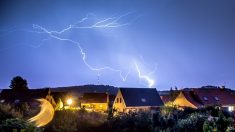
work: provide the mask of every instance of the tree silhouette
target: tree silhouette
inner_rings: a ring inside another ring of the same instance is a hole
[[[27,84],[27,80],[23,79],[21,76],[18,76],[14,77],[11,81],[11,83],[9,87],[13,89],[14,90],[27,90],[28,88]]]

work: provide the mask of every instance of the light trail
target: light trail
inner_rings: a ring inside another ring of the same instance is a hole
[[[36,115],[28,120],[30,123],[34,123],[37,127],[41,127],[46,125],[47,124],[52,121],[54,114],[54,109],[50,102],[49,102],[45,99],[40,99],[36,100],[39,101],[40,105],[40,112]]]

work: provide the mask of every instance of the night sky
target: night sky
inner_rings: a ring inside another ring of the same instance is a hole
[[[78,42],[86,55],[86,62],[94,68],[98,68],[107,67],[103,70],[99,70],[99,84],[130,87],[148,87],[148,81],[144,78],[140,78],[135,63],[138,65],[141,75],[147,77],[155,82],[153,86],[160,90],[167,89],[175,86],[180,87],[198,87],[206,85],[223,85],[235,89],[235,0],[199,0],[195,1],[187,0],[106,0],[92,0],[77,1],[67,0],[61,1],[7,0],[0,0],[0,88],[8,88],[11,79],[15,76],[19,75],[28,80],[29,88],[68,86],[91,84],[98,84],[98,71],[92,70],[84,63],[82,55],[78,46],[68,41],[64,41],[51,37],[50,35],[35,27],[35,25],[42,27],[48,31],[60,31],[76,23],[80,27],[86,27],[108,18],[112,18],[99,25],[105,25],[111,22],[115,22],[112,26],[108,27],[80,28],[68,30],[60,34],[56,33],[51,34],[61,38],[68,39],[74,42]],[[123,76],[128,75],[125,81],[119,76],[121,70]],[[109,67],[120,71],[113,71],[107,68]],[[85,21],[79,23],[80,19]]]

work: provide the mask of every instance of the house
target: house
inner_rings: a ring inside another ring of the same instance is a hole
[[[206,86],[206,87],[197,88],[189,89],[183,89],[174,101],[174,104],[179,106],[180,107],[187,107],[198,108],[208,106],[217,105],[230,111],[233,111],[235,106],[235,94],[232,90],[222,87],[223,88],[211,86],[210,87]]]
[[[156,109],[164,105],[156,89],[152,88],[120,88],[116,96],[113,106],[113,108],[117,110],[117,112],[123,112],[127,113],[130,111],[148,111]]]
[[[73,86],[61,87],[51,88],[50,90],[53,92],[67,92],[70,96],[75,97],[79,97],[83,96],[84,93],[106,93],[106,92],[110,94],[111,95],[116,95],[116,94],[118,90],[117,88],[112,86],[106,85],[84,85],[80,86]]]
[[[81,108],[84,108],[88,110],[97,111],[103,111],[103,112],[108,110],[109,102],[109,97],[108,93],[84,93],[83,96],[82,95],[80,102],[81,100]]]
[[[48,100],[55,108],[56,104],[53,97],[51,96],[51,92],[49,88],[44,88],[46,89],[37,89],[19,90],[7,89],[3,89],[0,95],[0,103],[4,103],[11,104],[15,105],[23,103],[28,103],[30,105],[34,105],[36,101],[36,99],[40,99],[42,98]]]
[[[165,106],[172,106],[173,104],[173,102],[177,96],[178,96],[180,92],[177,90],[167,90],[165,91],[158,91],[159,94],[161,99],[163,102]]]

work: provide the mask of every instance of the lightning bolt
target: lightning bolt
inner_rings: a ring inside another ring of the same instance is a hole
[[[86,54],[80,43],[80,42],[67,38],[61,37],[62,34],[76,29],[86,29],[105,28],[116,28],[128,25],[135,21],[139,16],[126,23],[122,23],[120,22],[123,18],[128,16],[134,12],[129,12],[127,13],[119,16],[102,19],[94,23],[89,25],[83,26],[79,25],[84,23],[88,20],[90,16],[96,16],[93,14],[89,14],[75,23],[68,26],[60,30],[49,30],[46,28],[39,25],[35,24],[32,25],[33,30],[18,29],[21,31],[40,34],[47,34],[49,38],[42,40],[45,41],[49,39],[55,39],[61,41],[65,41],[70,43],[73,44],[78,47],[82,57],[83,63],[91,70],[97,72],[97,75],[100,76],[100,72],[104,70],[107,70],[118,73],[122,81],[126,81],[126,80],[130,73],[130,70],[126,73],[119,69],[114,68],[109,66],[100,67],[98,68],[91,65],[87,62],[87,59]],[[136,62],[135,63],[135,67],[138,74],[139,79],[144,80],[148,83],[148,87],[150,87],[151,88],[154,84],[154,80],[149,77],[149,75],[142,75],[138,66]],[[18,30],[14,28],[7,32],[12,32],[16,31]],[[43,44],[36,46],[37,47],[31,45],[31,47],[36,48],[40,47]]]
[[[147,75],[154,73],[152,72],[155,72],[155,69],[154,71],[149,73],[150,74],[144,75],[142,75],[139,68],[138,64],[135,62],[134,62],[136,70],[137,70],[139,79],[143,79],[147,81],[148,85],[149,88],[151,88],[154,84],[156,82]]]
[[[54,35],[52,31],[49,31],[45,28],[38,25],[35,25],[34,23],[33,28],[36,29],[40,30],[47,34],[52,38],[62,41],[66,41],[74,44],[80,49],[80,52],[82,56],[82,59],[84,63],[90,70],[98,72],[97,73],[98,75],[100,71],[105,70],[110,70],[116,72],[118,72],[122,80],[122,81],[126,81],[127,76],[128,78],[129,72],[128,70],[128,73],[124,75],[122,71],[123,70],[116,69],[111,67],[105,66],[106,67],[96,68],[94,67],[89,64],[88,63],[86,60],[86,54],[78,41],[75,41],[70,39],[58,37],[59,36]]]
[[[129,12],[127,13],[117,17],[111,17],[100,20],[97,22],[91,25],[85,26],[79,26],[79,24],[83,23],[87,20],[89,19],[89,14],[85,17],[80,20],[74,24],[70,25],[67,27],[59,31],[50,31],[50,33],[62,34],[63,33],[72,29],[85,29],[102,28],[114,28],[128,25],[130,24],[138,18],[140,16],[138,16],[131,20],[131,22],[125,23],[120,24],[119,22],[122,18],[127,16],[133,13],[134,12]]]

